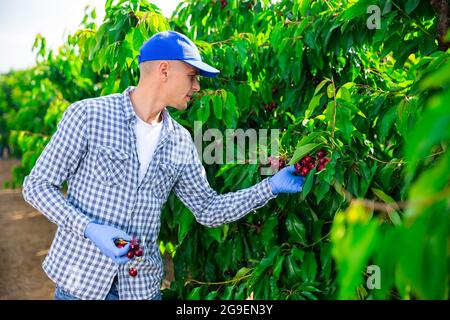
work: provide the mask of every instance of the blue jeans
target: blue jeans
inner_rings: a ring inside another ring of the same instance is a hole
[[[56,286],[54,297],[55,300],[80,300],[80,299],[68,293],[62,289],[58,286]],[[106,300],[119,300],[119,297],[117,287],[117,278],[115,278],[113,282],[113,284],[108,294],[105,299]],[[159,293],[151,300],[162,300],[161,294]]]

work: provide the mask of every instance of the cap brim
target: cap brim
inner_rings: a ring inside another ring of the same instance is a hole
[[[184,60],[182,61],[198,69],[201,76],[210,77],[216,77],[220,72],[219,70],[201,61],[195,60]]]

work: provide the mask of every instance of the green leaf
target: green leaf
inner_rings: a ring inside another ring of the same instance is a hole
[[[395,203],[395,200],[391,197],[389,196],[381,190],[376,188],[371,188],[372,192],[379,198],[385,202],[389,204],[391,204]],[[401,225],[401,219],[398,213],[399,212],[394,211],[388,213],[390,219],[394,225]]]
[[[310,118],[316,108],[320,105],[320,101],[323,95],[321,94],[322,95],[317,95],[312,98],[305,113],[305,118]]]
[[[316,168],[313,168],[309,173],[306,178],[302,191],[304,198],[308,195],[313,185],[314,177],[314,173],[316,172]]]
[[[224,120],[227,127],[228,128],[235,128],[237,120],[236,101],[236,99],[233,93],[229,92],[227,92],[225,108],[226,112],[224,114]]]
[[[295,257],[292,255],[288,255],[285,260],[285,271],[290,282],[296,282],[300,280],[301,270],[296,261]]]
[[[241,270],[240,268],[234,277],[233,280],[238,280],[248,275],[253,269],[253,268],[242,267]]]
[[[379,128],[380,140],[383,141],[385,140],[396,118],[396,107],[392,107],[385,113],[384,114]]]
[[[137,29],[131,29],[133,30],[132,45],[133,50],[138,51],[141,47],[145,40],[139,28],[135,28]]]
[[[301,276],[304,281],[314,281],[316,277],[317,273],[317,263],[316,261],[313,253],[309,252],[305,254],[303,261],[301,265]]]
[[[234,300],[243,300],[245,299],[247,294],[246,293],[248,288],[246,283],[243,283],[239,286],[238,286],[234,295]]]
[[[223,164],[219,170],[217,172],[215,176],[216,178],[220,176],[237,166],[239,164],[233,163],[229,163],[227,164]]]
[[[338,91],[336,95],[337,100],[338,99],[341,99],[347,102],[351,102],[351,97],[350,92],[346,87],[342,86]]]
[[[277,231],[276,229],[278,225],[278,218],[274,216],[270,216],[265,222],[261,230],[261,235],[262,241],[267,251],[272,243],[272,240],[276,237]]]
[[[217,296],[218,292],[215,290],[213,291],[212,291],[209,293],[208,294],[205,298],[205,300],[214,300]]]
[[[327,90],[327,94],[328,98],[332,99],[333,98],[334,98],[335,91],[334,84],[332,83],[328,85]]]
[[[210,101],[211,97],[208,95],[204,96],[200,99],[200,107],[196,112],[197,117],[201,122],[202,120],[202,124],[205,124],[209,118],[210,112]]]
[[[371,220],[369,210],[360,202],[356,201],[351,203],[350,207],[343,213],[336,214],[333,223],[331,233],[331,238],[333,245],[332,253],[335,258],[339,272],[338,277],[339,286],[338,299],[354,299],[357,286],[362,285],[363,279],[362,275],[373,252],[378,248],[380,235],[377,231],[379,227],[379,223],[377,219]]]
[[[414,218],[419,214],[425,212],[425,208],[429,206],[427,199],[435,196],[440,192],[447,189],[447,193],[449,192],[450,168],[450,151],[447,150],[439,159],[437,163],[430,169],[423,171],[417,180],[411,187],[409,194],[409,198],[411,202],[404,215],[409,218]],[[445,197],[440,199],[445,202]]]
[[[448,112],[448,101],[450,101],[450,91],[434,100],[435,105],[430,106],[424,113],[420,120],[415,125],[412,132],[408,132],[408,138],[406,146],[406,157],[409,161],[408,170],[411,174],[417,166],[419,161],[427,156],[433,146],[441,142],[450,140],[450,112]]]
[[[240,105],[244,108],[249,108],[251,104],[251,95],[252,91],[250,87],[246,84],[239,84],[238,91],[238,98],[240,102]]]
[[[343,12],[343,19],[348,20],[352,20],[355,18],[363,17],[366,16],[368,6],[367,1],[359,1]]]
[[[326,133],[322,131],[316,131],[302,137],[298,143],[296,147],[308,144],[314,141],[315,142],[319,144],[325,143],[327,142],[326,139],[322,136],[326,135]]]
[[[302,145],[297,147],[289,163],[289,165],[295,164],[297,162],[305,156],[311,152],[315,149],[320,146],[320,144],[312,143],[304,145]]]
[[[408,0],[405,5],[405,10],[407,14],[409,14],[416,9],[416,8],[420,2],[420,0]]]
[[[430,68],[435,72],[432,72],[419,82],[420,90],[425,90],[433,88],[437,89],[450,82],[450,60],[439,66],[434,65],[436,64],[430,64]]]
[[[316,96],[319,91],[320,93],[320,91],[326,83],[330,81],[329,79],[324,79],[326,80],[322,80],[317,86],[314,92],[314,96]]]
[[[385,202],[390,204],[395,203],[395,200],[391,197],[389,196],[381,190],[376,188],[371,188],[372,192],[378,197]]]
[[[284,263],[285,256],[281,255],[279,256],[278,257],[274,267],[273,274],[273,275],[275,279],[279,279],[282,269],[283,261]]]
[[[306,229],[305,227],[298,217],[292,213],[289,213],[286,222],[287,229],[293,240],[293,241],[303,243],[301,244],[306,244]]]
[[[187,298],[189,300],[200,300],[200,293],[201,287],[197,287],[193,289],[189,294]]]
[[[302,16],[305,16],[310,5],[310,0],[299,0],[299,10]]]
[[[291,253],[296,259],[297,260],[301,263],[303,260],[305,255],[305,251],[302,250],[296,247],[294,247],[291,251]]]
[[[254,270],[254,271],[251,278],[249,287],[251,287],[258,279],[264,272],[269,266],[273,265],[275,258],[279,255],[280,251],[280,247],[276,246],[275,246],[271,248],[271,249],[267,254],[259,263]]]
[[[223,294],[221,298],[221,300],[231,300],[233,296],[233,293],[235,286],[226,286]]]
[[[215,94],[212,99],[213,105],[213,110],[215,115],[217,119],[222,119],[222,96],[217,94]]]
[[[208,232],[217,242],[221,242],[222,238],[222,227],[216,227],[214,228],[207,228]]]
[[[320,254],[320,262],[321,268],[322,278],[327,279],[330,277],[332,268],[331,243],[324,243],[321,249]]]
[[[317,300],[319,299],[310,292],[306,291],[302,291],[301,294],[307,298],[311,300]]]
[[[192,213],[187,208],[183,208],[180,215],[179,220],[179,221],[178,242],[181,243],[184,239],[187,234],[191,229],[195,219]]]
[[[316,203],[319,204],[323,199],[329,190],[330,189],[330,185],[327,183],[321,182],[315,189],[314,195],[315,193],[316,197]]]
[[[354,116],[352,113],[352,111],[341,103],[339,103],[339,104],[336,111],[336,128],[337,128],[341,131],[343,136],[350,145],[351,141],[351,133],[353,132],[354,128],[353,123],[352,125],[352,120]]]

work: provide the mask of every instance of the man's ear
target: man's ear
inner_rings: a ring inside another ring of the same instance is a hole
[[[170,67],[168,61],[164,60],[159,63],[159,76],[160,76],[162,81],[167,81],[168,73]]]

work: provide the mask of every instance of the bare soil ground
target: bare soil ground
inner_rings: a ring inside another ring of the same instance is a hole
[[[20,190],[0,189],[0,250],[2,257],[0,261],[0,299],[33,299],[40,300],[53,298],[54,286],[42,269],[41,265],[50,245],[57,227],[49,221],[41,214],[24,201]],[[10,180],[12,166],[20,164],[19,160],[2,160],[0,162],[0,186],[3,186],[3,181]]]
[[[0,251],[1,255],[0,264],[0,300],[46,300],[53,299],[54,285],[44,272],[41,266],[50,246],[56,231],[56,226],[23,200],[21,190],[2,189],[3,181],[11,179],[11,169],[14,165],[18,165],[21,161],[14,159],[10,160],[0,159]],[[173,277],[173,271],[171,259],[166,257],[165,265],[166,275],[163,286],[167,285]]]

